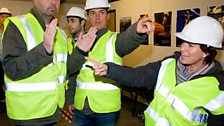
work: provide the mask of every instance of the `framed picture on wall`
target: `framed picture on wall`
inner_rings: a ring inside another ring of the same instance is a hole
[[[181,10],[177,11],[177,18],[176,22],[177,20],[176,25],[176,32],[181,32],[186,24],[190,23],[188,22],[195,18],[200,16],[200,10],[199,8],[195,8],[193,9],[189,9]],[[182,41],[182,40],[176,37],[176,47],[179,47],[181,45]]]
[[[131,24],[131,17],[122,17],[120,20],[120,32],[125,31]]]
[[[221,6],[214,6],[208,7],[208,10],[207,15],[212,17],[218,20],[221,24],[223,29],[224,29],[224,5],[219,5]],[[222,44],[222,49],[224,49],[224,39],[223,37]]]
[[[167,12],[155,13],[154,15],[155,19],[155,23],[153,24],[155,24],[154,37],[154,45],[157,46],[171,46],[171,22],[172,12],[170,11],[171,12]]]
[[[144,45],[149,45],[148,38],[149,40],[149,36],[148,35],[145,41],[140,44]],[[141,14],[139,18],[139,20],[144,17],[148,17],[148,14]]]

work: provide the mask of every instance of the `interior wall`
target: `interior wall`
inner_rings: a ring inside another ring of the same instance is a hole
[[[25,14],[29,12],[30,10],[34,5],[32,1],[33,0],[27,1],[18,1],[4,0],[0,0],[0,8],[4,7],[9,8],[9,9],[12,13],[13,16]],[[83,7],[83,5],[81,4],[66,4],[62,3],[60,7],[56,17],[58,18],[59,22],[59,27],[63,29],[67,34],[67,23],[66,14],[68,11],[72,6],[76,6]]]
[[[9,9],[12,13],[13,16],[18,15],[24,14],[28,12],[29,12],[30,9],[33,5],[34,4],[30,1],[14,1],[4,0],[0,0],[0,8],[5,7]]]
[[[120,19],[123,17],[131,17],[132,21],[132,24],[137,21],[140,15],[143,14],[148,14],[152,16],[153,18],[154,13],[158,13],[166,11],[172,11],[171,37],[171,47],[159,46],[154,46],[153,41],[153,35],[151,32],[149,39],[149,45],[141,45],[135,50],[130,54],[124,57],[124,65],[131,66],[137,66],[145,64],[149,62],[155,61],[160,59],[166,56],[173,54],[173,52],[179,50],[179,47],[176,47],[176,38],[174,35],[176,31],[176,14],[177,10],[189,9],[194,8],[200,8],[200,11],[201,15],[207,15],[207,7],[219,5],[224,5],[224,1],[222,0],[200,0],[194,1],[196,0],[174,0],[170,1],[164,0],[119,0],[121,1],[113,2],[111,4],[112,8],[116,10],[117,14],[116,21],[117,27],[116,25],[117,32],[119,29]],[[223,66],[224,63],[224,50],[218,50],[218,54],[216,58],[216,59],[220,60]]]

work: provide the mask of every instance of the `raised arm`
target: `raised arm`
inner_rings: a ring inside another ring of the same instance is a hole
[[[87,56],[88,54],[88,52],[92,46],[94,41],[95,41],[96,37],[96,33],[97,31],[96,27],[91,27],[88,32],[84,35],[81,33],[78,38],[77,43],[77,45],[72,52],[72,54],[68,56],[67,70],[68,75],[74,74],[81,69],[82,65],[84,64],[86,60],[85,61],[84,56]]]
[[[154,24],[152,22],[150,17],[146,17],[141,19],[140,20],[129,27],[126,31],[122,32],[117,35],[117,39],[115,44],[116,48],[116,53],[121,57],[122,57],[130,53],[140,45],[140,43],[144,42],[147,38],[148,34],[154,30]]]
[[[4,70],[8,77],[9,77],[14,80],[17,80],[22,79],[28,77],[32,75],[38,71],[43,67],[47,65],[52,62],[53,62],[53,59],[50,54],[48,54],[45,48],[43,43],[40,44],[35,47],[29,51],[27,51],[27,48],[25,43],[21,34],[15,25],[11,22],[9,22],[9,23],[4,34],[3,43],[4,56],[3,63]]]

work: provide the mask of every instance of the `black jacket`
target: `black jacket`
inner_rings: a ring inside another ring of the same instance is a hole
[[[117,65],[113,63],[106,63],[108,66],[108,73],[106,77],[114,80],[120,83],[120,84],[132,87],[146,87],[149,89],[154,89],[156,85],[158,75],[161,65],[162,59],[161,61],[150,63],[147,64],[143,66],[140,66],[136,68],[124,67]],[[199,78],[205,76],[212,76],[216,77],[219,82],[220,83],[219,88],[221,91],[224,91],[224,73],[222,69],[221,64],[217,61],[215,61],[215,67],[214,67],[207,72],[206,74],[202,75],[195,76],[195,77],[191,79]],[[213,115],[209,112],[208,111],[209,115],[208,122],[208,126],[224,126],[224,114],[220,115]],[[163,59],[171,58],[175,58],[177,62],[178,58],[179,60],[180,55],[181,54],[177,52],[172,56]]]

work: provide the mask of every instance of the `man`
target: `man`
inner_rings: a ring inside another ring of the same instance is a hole
[[[66,15],[67,17],[68,28],[70,35],[70,37],[68,37],[68,50],[69,54],[71,54],[73,50],[73,49],[76,45],[77,40],[79,35],[84,33],[84,30],[86,22],[87,19],[85,10],[79,7],[74,7],[70,8]],[[73,74],[73,75],[68,76],[68,82],[66,83],[69,83],[69,81],[75,81],[76,77],[75,75],[77,74]],[[66,99],[67,101],[70,99]],[[73,112],[71,111],[70,111],[71,113]]]
[[[66,16],[67,16],[68,29],[70,34],[70,37],[68,39],[68,49],[70,54],[72,50],[76,41],[77,41],[78,37],[81,32],[83,33],[87,18],[86,19],[86,14],[85,10],[81,9],[83,8],[77,7],[72,7],[68,12]]]
[[[3,66],[5,71],[7,115],[15,125],[32,126],[56,126],[56,123],[60,116],[60,108],[63,108],[65,97],[65,90],[64,86],[66,78],[66,72],[71,73],[76,71],[75,67],[79,67],[75,60],[79,60],[80,56],[75,54],[79,51],[87,52],[91,46],[96,36],[96,28],[91,28],[86,37],[82,38],[80,35],[79,39],[80,43],[77,43],[77,48],[72,51],[71,57],[67,58],[67,38],[62,30],[56,25],[58,24],[57,19],[54,18],[60,6],[60,0],[33,0],[34,6],[28,14],[9,18],[5,23],[6,27],[3,37],[4,49],[4,53]],[[67,71],[65,67],[74,69]],[[88,44],[84,43],[88,41]]]
[[[73,122],[72,126],[114,126],[118,118],[120,107],[121,109],[120,89],[116,86],[112,84],[116,83],[106,79],[101,78],[93,76],[93,71],[90,63],[86,61],[84,64],[77,77],[77,80],[75,80],[68,85],[68,98],[70,101],[69,109],[74,109]],[[122,63],[122,57],[128,54],[138,47],[139,43],[144,41],[147,36],[147,32],[153,31],[154,27],[149,17],[140,20],[129,28],[126,32],[120,33],[115,33],[110,31],[107,27],[107,20],[110,18],[108,13],[110,6],[107,0],[87,0],[85,8],[91,26],[97,27],[97,37],[91,50],[87,55],[99,61],[106,62],[106,61],[113,62],[120,64]],[[76,88],[74,87],[76,83],[77,82]]]
[[[4,109],[5,102],[4,104],[5,100],[5,97],[3,88],[4,82],[4,72],[2,66],[3,52],[2,39],[2,35],[4,28],[4,20],[9,17],[11,17],[12,14],[11,13],[7,8],[1,8],[0,11],[0,112],[2,112],[6,109]]]
[[[172,55],[155,62],[148,63],[145,65],[134,68],[125,67],[112,63],[103,63],[95,62],[89,58],[85,58],[94,63],[95,74],[101,76],[112,79],[119,82],[124,85],[132,87],[146,87],[154,90],[154,97],[145,111],[145,126],[224,126],[224,103],[223,101],[224,89],[223,70],[220,62],[214,59],[217,53],[216,48],[222,48],[223,32],[224,34],[221,24],[215,19],[208,16],[201,16],[190,21],[181,32],[176,32],[176,37],[180,38],[182,41],[179,52],[176,52]]]

